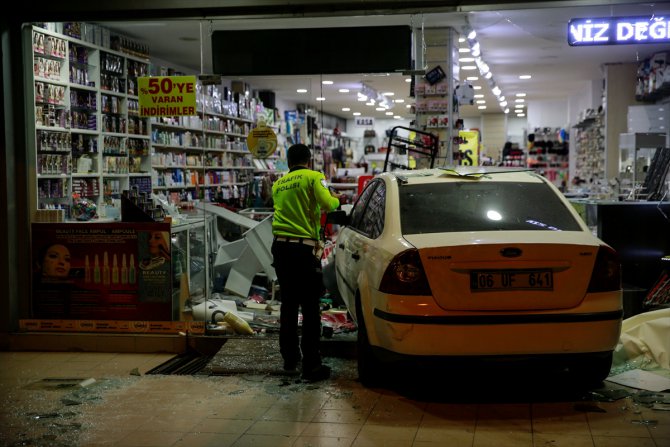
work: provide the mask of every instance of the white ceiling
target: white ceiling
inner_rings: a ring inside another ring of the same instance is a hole
[[[635,2],[630,4],[607,4],[595,6],[548,7],[533,9],[502,9],[461,13],[442,13],[415,15],[364,15],[353,17],[222,19],[116,22],[98,22],[112,30],[147,43],[150,49],[151,56],[193,73],[211,73],[210,33],[215,30],[297,28],[347,26],[406,25],[417,27],[452,27],[460,33],[468,23],[475,30],[482,49],[482,57],[492,70],[493,78],[509,101],[516,93],[525,92],[527,102],[568,97],[582,91],[588,83],[602,80],[602,65],[613,63],[636,63],[659,51],[670,51],[670,45],[653,44],[570,47],[567,42],[567,24],[570,19],[587,17],[652,16],[670,15],[670,2],[648,3]],[[362,81],[380,91],[393,91],[396,98],[405,99],[406,103],[413,103],[414,99],[409,97],[409,85],[400,74],[366,75],[362,74],[340,75],[322,75],[308,76],[244,77],[244,81],[256,90],[273,90],[278,98],[305,104],[343,118],[351,118],[354,111],[360,111],[365,116],[384,117],[383,113],[355,100]],[[487,109],[481,112],[473,106],[461,106],[460,115],[466,117],[476,116],[480,113],[500,113],[501,109],[491,94],[487,80],[472,82],[484,86],[482,91],[486,93]],[[284,51],[290,58],[290,42],[268,42],[268,51]],[[410,113],[401,105],[396,105],[392,111],[410,119]],[[519,80],[520,73],[533,75],[531,80]],[[321,86],[321,79],[334,81],[333,86]],[[350,88],[350,94],[337,93],[337,88]],[[346,58],[348,49],[343,48],[341,53],[332,56]],[[300,94],[295,91],[299,88],[307,88],[309,93]],[[316,102],[315,97],[326,96],[326,101]],[[351,111],[343,112],[341,107],[350,107]],[[473,73],[461,71],[462,77]]]

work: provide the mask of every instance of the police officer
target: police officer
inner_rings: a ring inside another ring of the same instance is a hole
[[[272,227],[274,238],[272,246],[273,263],[281,290],[280,329],[280,352],[284,362],[283,369],[289,373],[297,373],[298,364],[302,361],[302,379],[309,381],[323,380],[330,376],[330,368],[322,364],[319,347],[321,333],[320,308],[319,300],[323,291],[320,257],[321,253],[320,234],[321,210],[328,212],[339,208],[339,195],[329,191],[324,174],[310,169],[311,151],[305,144],[294,144],[287,151],[289,173],[274,182],[272,189],[274,212]],[[302,337],[298,333],[298,309],[302,309]]]

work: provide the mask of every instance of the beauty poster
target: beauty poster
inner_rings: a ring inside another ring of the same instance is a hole
[[[170,223],[34,223],[32,227],[32,261],[33,271],[31,317],[51,319],[100,319],[169,321],[173,319]]]

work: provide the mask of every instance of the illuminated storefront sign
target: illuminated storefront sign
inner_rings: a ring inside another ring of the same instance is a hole
[[[611,45],[652,43],[670,43],[670,20],[663,17],[643,16],[645,17],[617,17],[595,18],[583,18],[571,19],[568,24],[568,43],[572,46]]]

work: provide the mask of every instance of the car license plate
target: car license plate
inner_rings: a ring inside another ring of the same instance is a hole
[[[471,272],[471,291],[502,290],[523,290],[527,289],[540,290],[553,290],[553,271],[546,269],[541,270],[507,270],[475,271]]]

